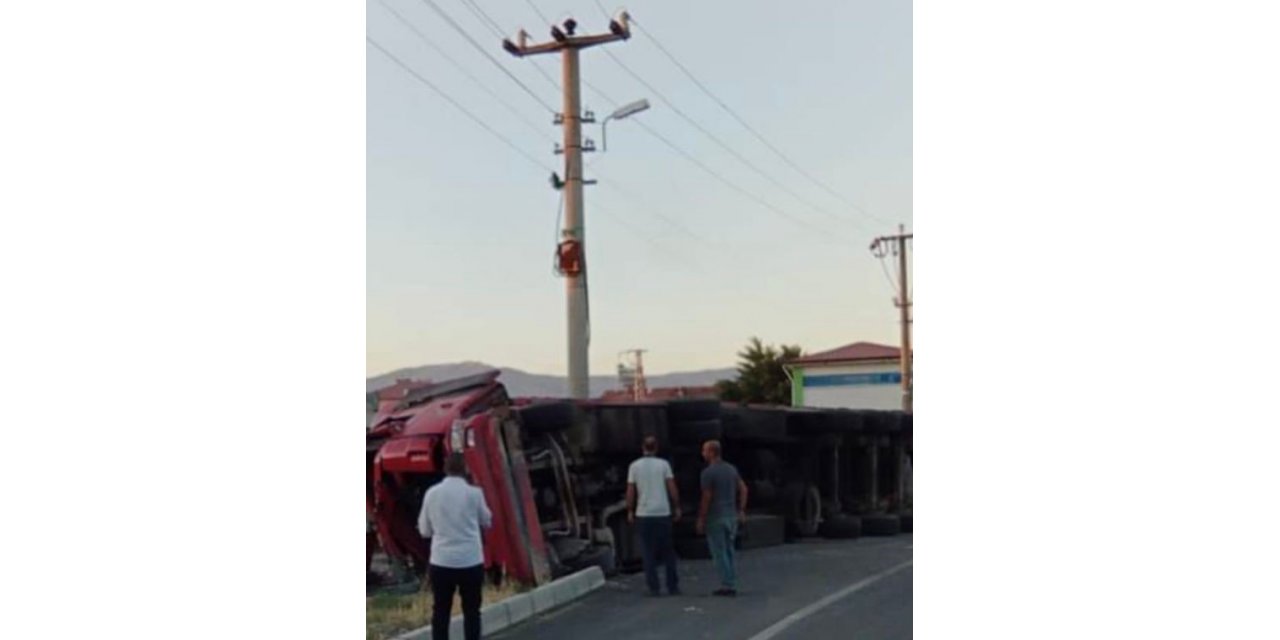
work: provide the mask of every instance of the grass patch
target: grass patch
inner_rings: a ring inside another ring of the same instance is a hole
[[[392,594],[378,594],[366,598],[366,640],[385,640],[401,633],[428,625],[432,614],[432,595],[429,589],[425,588],[418,593],[402,595]],[[508,579],[502,586],[496,586],[486,583],[482,593],[482,606],[500,601],[528,589]],[[460,599],[455,594],[451,616],[461,614]]]

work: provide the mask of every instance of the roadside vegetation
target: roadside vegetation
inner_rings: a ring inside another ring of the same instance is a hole
[[[782,363],[802,356],[802,349],[795,345],[766,346],[759,338],[753,336],[745,348],[738,354],[737,379],[717,381],[716,388],[721,401],[743,403],[758,403],[791,406],[791,384]]]
[[[429,625],[432,613],[432,595],[429,588],[424,587],[420,592],[409,594],[380,593],[366,598],[366,640],[386,640],[402,633]],[[499,587],[486,583],[482,596],[483,600],[482,606],[505,599],[526,590],[523,586],[509,580]],[[455,594],[452,615],[462,614],[460,600]]]

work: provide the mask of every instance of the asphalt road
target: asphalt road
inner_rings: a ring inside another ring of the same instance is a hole
[[[682,596],[647,598],[642,573],[611,579],[605,586],[581,600],[492,636],[502,640],[521,640],[539,638],[628,640],[682,638],[750,640],[789,640],[835,638],[846,640],[904,640],[912,638],[912,605],[911,535],[838,541],[816,540],[742,552],[738,555],[739,595],[733,599],[710,596],[719,583],[709,560],[682,561],[680,565]]]

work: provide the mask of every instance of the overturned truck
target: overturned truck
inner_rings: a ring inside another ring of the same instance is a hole
[[[900,412],[734,405],[708,399],[629,403],[509,398],[495,371],[418,388],[397,403],[379,409],[367,432],[367,511],[381,549],[421,573],[429,561],[429,543],[416,532],[416,519],[426,489],[443,478],[444,456],[461,450],[473,483],[481,488],[494,515],[494,527],[485,533],[485,565],[495,579],[508,578],[534,585],[593,564],[609,573],[639,565],[640,552],[625,513],[626,468],[638,455],[643,437],[653,434],[673,468],[686,516],[675,528],[677,553],[685,557],[706,557],[706,544],[693,530],[702,461],[698,452],[702,441],[720,439],[726,460],[736,465],[750,490],[747,521],[739,532],[739,548],[764,546],[808,536],[846,537],[895,534],[912,529],[907,486],[912,434],[911,415]]]

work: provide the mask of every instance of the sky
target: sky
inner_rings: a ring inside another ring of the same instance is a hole
[[[625,6],[638,24],[629,40],[582,51],[581,78],[620,104],[647,98],[653,108],[608,126],[608,151],[585,154],[587,177],[601,182],[585,189],[585,227],[591,321],[591,374],[613,372],[624,349],[646,348],[646,370],[655,373],[734,366],[738,352],[752,336],[817,352],[860,340],[897,344],[899,334],[893,289],[883,264],[867,249],[873,237],[912,227],[912,4],[905,0],[793,1],[785,3],[634,1]],[[560,94],[534,67],[559,82],[559,57],[512,58],[494,33],[513,34],[522,26],[537,43],[549,39],[548,26],[535,9],[554,21],[575,17],[579,34],[607,32],[607,18],[592,0],[368,0],[366,35],[511,143],[520,154],[367,42],[366,375],[377,375],[400,367],[471,360],[562,376],[566,371],[565,283],[552,272],[560,195],[548,185],[550,169],[565,175],[552,143],[562,135],[547,109],[477,50],[432,8],[431,1],[537,97],[559,110]],[[791,161],[842,197],[836,197],[788,165],[693,83],[659,48],[661,44],[720,100]],[[737,188],[725,185],[636,124],[641,121]],[[584,86],[582,104],[602,118],[616,106]],[[750,167],[676,113],[678,109],[756,168]],[[583,135],[600,143],[599,125],[583,125]],[[619,67],[606,48],[654,90]],[[424,40],[385,7],[402,14]],[[620,5],[605,1],[609,15]]]

